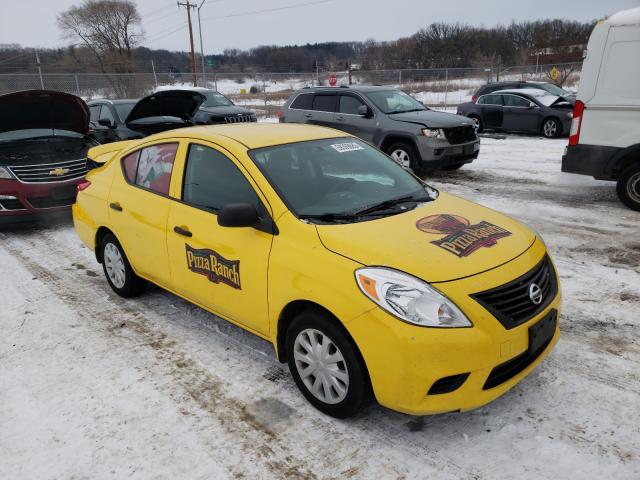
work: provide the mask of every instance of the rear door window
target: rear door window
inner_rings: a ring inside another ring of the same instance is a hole
[[[136,173],[138,164],[138,160],[140,152],[141,151],[137,151],[128,155],[122,159],[122,166],[123,170],[126,180],[130,183],[134,183],[136,177]]]
[[[502,106],[502,104],[501,95],[485,95],[480,99],[478,103],[486,105],[497,105]]]
[[[354,96],[348,95],[340,95],[339,111],[340,113],[358,115],[358,108],[365,105],[360,99]]]
[[[337,95],[333,94],[315,94],[313,102],[312,109],[316,111],[335,112],[336,108],[336,103]]]
[[[178,143],[167,143],[150,146],[141,150],[138,159],[135,180],[135,184],[141,187],[163,195],[168,195],[172,169],[176,153],[178,147]]]
[[[520,96],[512,95],[503,95],[505,106],[513,107],[526,108],[529,106],[530,101]]]
[[[295,98],[293,102],[289,108],[293,109],[310,110],[312,109],[313,98],[314,96],[311,92],[306,94],[302,94]]]

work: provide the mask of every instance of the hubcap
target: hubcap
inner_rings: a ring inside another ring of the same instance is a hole
[[[317,329],[305,329],[298,334],[294,343],[294,358],[297,371],[306,387],[314,397],[327,404],[337,404],[344,400],[348,392],[349,380],[349,375],[343,355],[331,339]]]
[[[392,152],[390,156],[394,160],[403,167],[407,169],[411,167],[410,156],[406,151],[402,149],[397,149]]]
[[[627,184],[627,192],[630,198],[636,202],[640,203],[640,171],[631,176]]]
[[[123,288],[126,280],[125,271],[125,267],[123,259],[119,249],[113,243],[107,243],[104,249],[104,263],[108,278],[116,288]]]
[[[480,126],[480,122],[479,118],[475,117],[471,117],[471,119],[473,122],[473,126],[476,133],[479,131]]]
[[[557,127],[555,121],[550,120],[546,122],[545,121],[544,128],[543,126],[545,136],[550,137],[551,137],[555,136],[557,129]]]

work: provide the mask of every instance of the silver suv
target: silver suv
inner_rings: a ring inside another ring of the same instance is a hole
[[[281,123],[306,123],[335,128],[357,136],[382,150],[403,166],[417,173],[443,168],[449,170],[457,169],[477,158],[480,144],[471,120],[463,116],[431,110],[409,95],[397,89],[377,86],[342,86],[338,87],[307,87],[295,92],[285,103],[279,117]]]

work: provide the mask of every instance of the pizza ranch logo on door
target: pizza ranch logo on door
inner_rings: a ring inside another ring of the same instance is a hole
[[[190,271],[206,276],[208,280],[214,283],[223,283],[235,289],[241,289],[240,276],[240,260],[229,260],[223,257],[213,250],[207,249],[195,249],[185,243],[187,263]]]
[[[440,214],[422,218],[416,222],[416,227],[423,232],[433,234],[447,234],[444,238],[430,242],[460,257],[465,257],[470,255],[481,247],[491,247],[497,244],[498,239],[512,235],[509,231],[486,221],[482,221],[472,226],[467,218],[450,214]]]

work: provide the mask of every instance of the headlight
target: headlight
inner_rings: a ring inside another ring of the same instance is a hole
[[[403,321],[420,326],[448,328],[470,327],[472,324],[456,305],[429,284],[407,274],[391,269],[379,267],[365,267],[358,269],[355,273],[358,286],[365,295],[382,308]]]
[[[569,112],[566,114],[567,118],[573,118],[573,112]]]
[[[0,179],[12,179],[14,178],[12,174],[10,173],[8,169],[4,167],[0,167]]]
[[[441,129],[437,129],[425,128],[421,130],[422,135],[423,135],[429,138],[434,138],[443,139],[445,138],[444,131]]]

